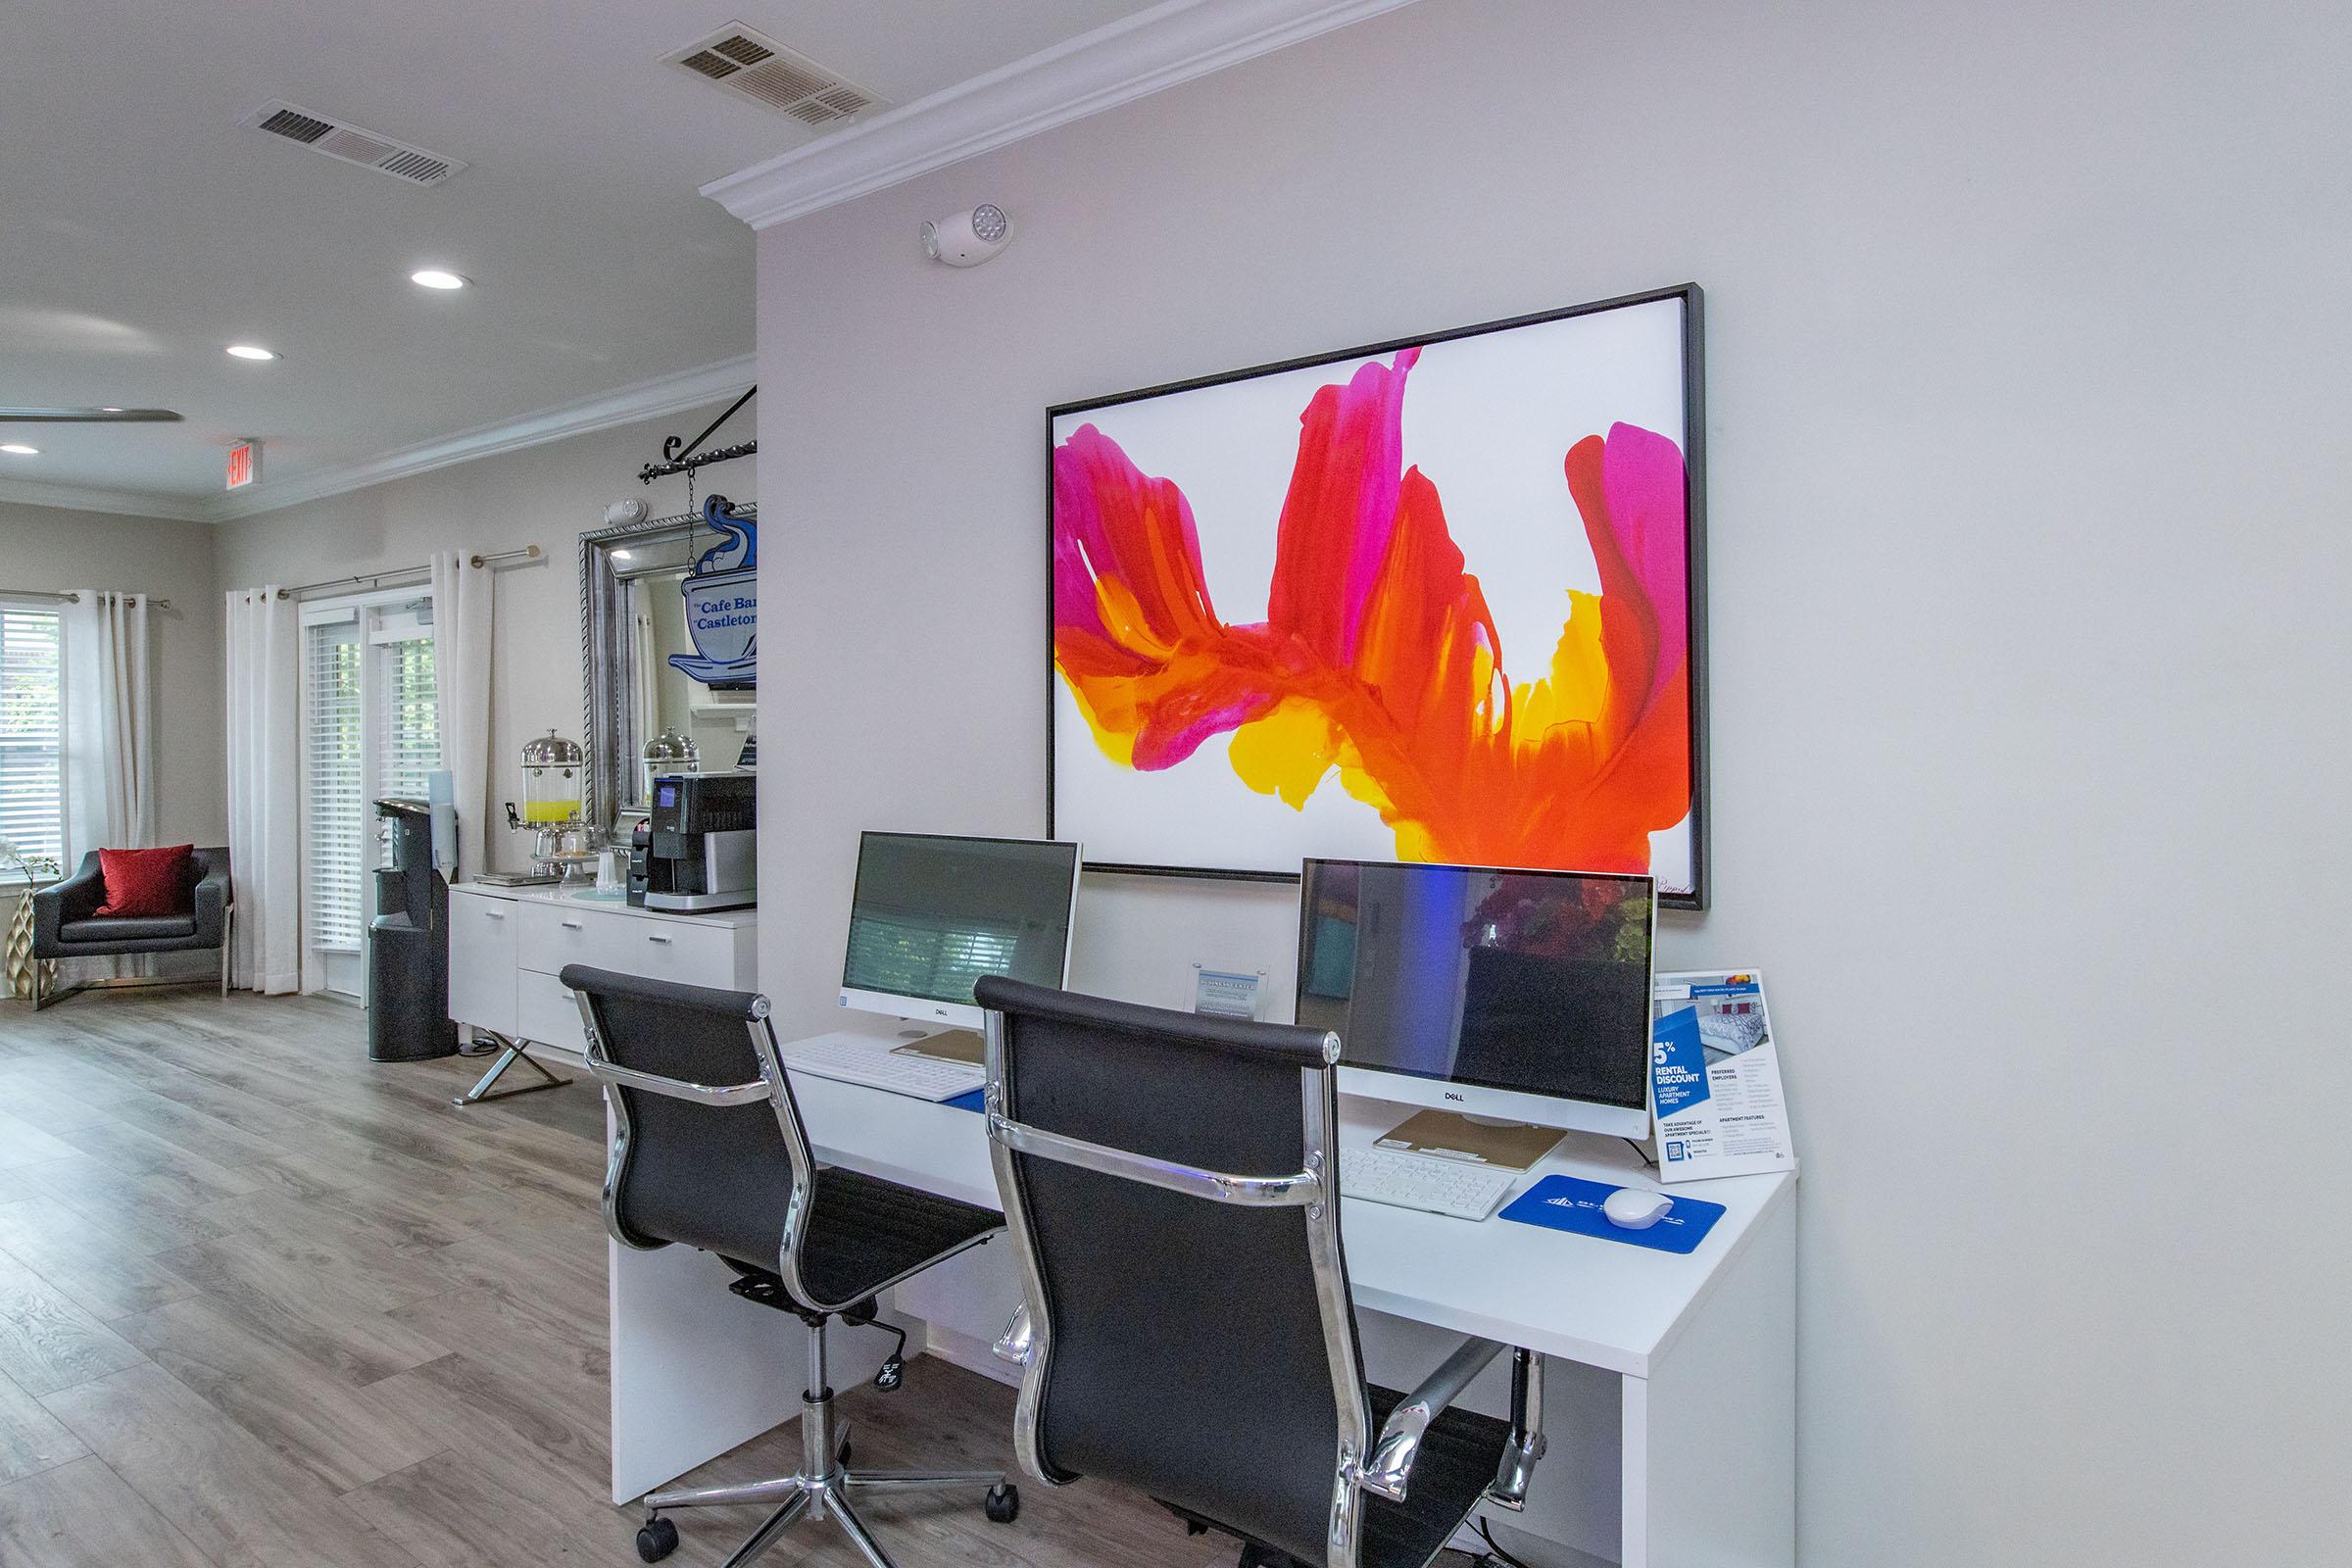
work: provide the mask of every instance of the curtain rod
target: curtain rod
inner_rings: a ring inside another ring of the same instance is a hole
[[[402,568],[393,568],[378,572],[280,588],[277,597],[282,600],[324,589],[341,588],[364,583],[372,587],[388,579],[412,577],[428,574],[432,569],[429,564]],[[512,561],[538,559],[542,553],[539,546],[532,544],[520,548],[498,552],[473,554],[468,559],[469,565],[481,567]]]
[[[81,596],[75,591],[0,590],[0,597],[10,597],[45,600],[62,603],[78,603]],[[121,596],[136,599],[143,598],[154,608],[171,609],[171,599],[133,593]]]

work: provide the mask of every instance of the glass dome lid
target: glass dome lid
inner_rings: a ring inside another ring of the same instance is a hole
[[[695,742],[670,727],[664,729],[647,742],[643,750],[642,759],[646,763],[664,764],[695,764],[699,762],[699,749]]]
[[[543,767],[547,766],[577,767],[585,764],[585,754],[581,745],[561,736],[551,727],[547,734],[526,744],[522,750],[522,762],[527,767]]]

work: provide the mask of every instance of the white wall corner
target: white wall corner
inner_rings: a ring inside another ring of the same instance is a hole
[[[1170,0],[703,186],[702,191],[758,230],[882,189],[1409,3],[1413,0]]]

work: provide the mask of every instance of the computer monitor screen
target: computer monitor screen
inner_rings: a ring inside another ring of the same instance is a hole
[[[978,1028],[983,1018],[973,999],[973,985],[982,975],[997,974],[1054,988],[1065,984],[1080,851],[1075,843],[866,832],[860,843],[842,985],[842,1005]]]
[[[1649,876],[1309,859],[1304,863],[1297,1012],[1299,1024],[1336,1031],[1342,1040],[1343,1088],[1376,1097],[1628,1136],[1645,1136],[1655,887]]]

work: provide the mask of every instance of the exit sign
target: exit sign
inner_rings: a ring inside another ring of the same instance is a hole
[[[257,440],[247,440],[233,446],[228,450],[226,467],[226,490],[233,491],[249,487],[257,483],[261,476],[262,455],[261,443]]]

